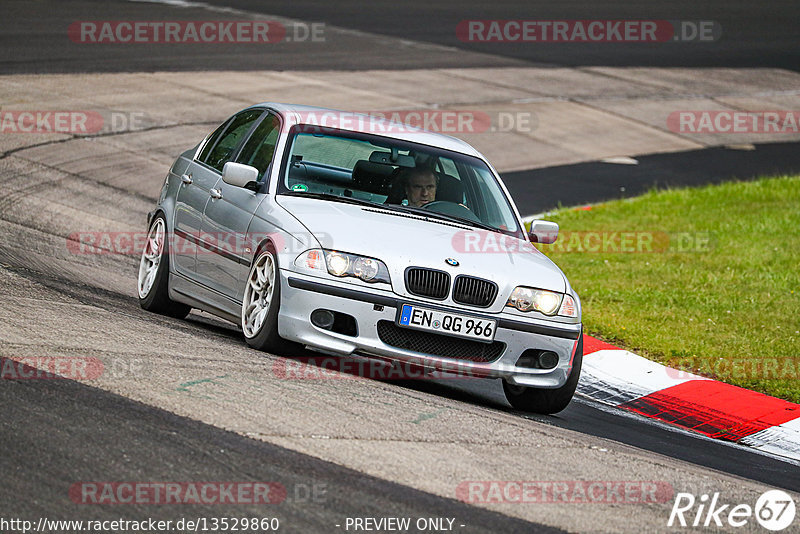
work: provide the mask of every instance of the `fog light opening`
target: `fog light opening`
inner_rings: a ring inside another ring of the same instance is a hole
[[[310,317],[312,324],[318,327],[326,330],[330,330],[333,325],[335,317],[333,312],[329,310],[317,309],[312,312]]]
[[[558,355],[554,352],[550,351],[542,351],[538,358],[540,368],[545,369],[550,369],[555,368],[558,364],[559,359]]]
[[[543,369],[547,370],[555,368],[560,360],[556,352],[536,349],[526,349],[516,362],[516,366],[518,367],[534,369]]]
[[[317,309],[312,312],[310,318],[313,325],[319,328],[336,333],[353,337],[358,337],[358,329],[356,320],[353,316],[340,312],[324,309]]]

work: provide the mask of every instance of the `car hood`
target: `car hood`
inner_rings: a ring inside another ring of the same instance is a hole
[[[508,294],[517,284],[561,292],[567,288],[563,274],[557,266],[528,242],[501,233],[475,229],[464,225],[387,210],[379,206],[371,207],[310,198],[280,196],[277,201],[297,218],[316,238],[324,248],[374,257],[385,262],[394,280],[402,280],[406,267],[417,266],[432,268],[450,272],[452,276],[463,274],[489,279],[498,283],[502,295],[505,287]],[[445,259],[454,259],[460,264],[454,267],[446,263]]]

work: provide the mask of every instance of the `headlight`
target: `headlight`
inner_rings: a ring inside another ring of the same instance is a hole
[[[371,258],[359,257],[353,263],[353,274],[363,280],[368,281],[372,280],[379,274],[380,268],[380,261]]]
[[[507,302],[507,306],[511,306],[523,312],[533,311],[537,311],[549,316],[553,316],[558,312],[564,298],[564,294],[555,292],[522,286],[519,286],[515,288]],[[568,315],[572,317],[577,317],[577,312],[574,301],[571,297],[567,297],[572,301],[572,311],[575,315]]]
[[[346,276],[348,273],[348,269],[350,266],[349,256],[338,252],[328,252],[325,256],[328,272],[335,276]]]
[[[373,283],[377,282],[390,283],[388,269],[382,261],[377,259],[358,255],[328,250],[315,249],[304,252],[296,258],[295,265],[305,270],[327,271],[331,275],[338,277],[354,277],[367,282]]]

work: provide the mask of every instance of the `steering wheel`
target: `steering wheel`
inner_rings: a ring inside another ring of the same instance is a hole
[[[433,201],[421,206],[425,209],[429,209],[432,211],[465,219],[476,222],[481,222],[481,220],[467,207],[462,204],[448,201]]]

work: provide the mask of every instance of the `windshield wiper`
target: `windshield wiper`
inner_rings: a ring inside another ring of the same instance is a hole
[[[279,194],[289,196],[306,197],[340,202],[364,206],[368,206],[373,208],[410,213],[444,221],[454,222],[495,232],[507,233],[512,236],[514,234],[492,226],[485,223],[452,215],[432,211],[428,209],[409,206],[392,204],[380,204],[366,200],[349,197],[345,197],[329,193],[293,191],[289,191]]]
[[[290,192],[280,193],[282,195],[304,197],[335,201],[357,205],[378,206],[382,206],[373,202],[366,200],[349,197],[345,197],[329,193],[308,192],[294,191],[288,191]]]
[[[402,210],[434,218],[444,220],[451,221],[496,232],[501,232],[503,231],[485,223],[453,215],[436,212],[428,209],[402,205],[396,207]]]

